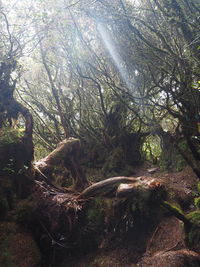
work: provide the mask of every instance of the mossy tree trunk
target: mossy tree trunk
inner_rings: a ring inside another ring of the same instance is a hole
[[[15,123],[21,114],[24,119],[25,123],[25,128],[23,136],[20,138],[19,142],[23,148],[22,149],[24,153],[23,159],[26,161],[26,165],[30,165],[30,164],[33,159],[33,144],[32,139],[33,125],[33,121],[32,116],[28,109],[16,100],[13,95],[16,85],[16,80],[13,81],[11,76],[12,72],[16,69],[17,65],[16,61],[12,59],[8,59],[4,61],[6,62],[1,62],[0,69],[0,131],[3,127],[8,126],[12,128],[14,121]],[[14,154],[13,157],[16,158]],[[18,157],[18,162],[20,159]],[[6,157],[6,153],[4,156]],[[13,155],[8,155],[11,156]]]

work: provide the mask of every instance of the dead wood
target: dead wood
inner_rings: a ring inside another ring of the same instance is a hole
[[[110,190],[111,187],[115,186],[120,183],[125,182],[130,183],[132,182],[133,184],[136,180],[136,178],[121,176],[119,177],[115,177],[109,178],[105,180],[95,183],[88,187],[83,191],[81,193],[79,196],[79,198],[88,198],[93,197],[99,194],[104,193],[109,190]]]
[[[116,196],[119,197],[127,197],[130,195],[146,195],[151,192],[156,190],[157,188],[157,194],[162,193],[160,192],[164,191],[164,186],[160,179],[151,178],[143,176],[140,177],[139,176],[135,182],[136,183],[128,184],[120,184],[116,192]]]
[[[161,187],[161,183],[159,179],[154,179],[146,177],[136,177],[138,178],[132,177],[121,176],[119,177],[112,177],[94,184],[85,189],[79,196],[79,198],[88,198],[93,197],[97,195],[99,195],[108,191],[113,187],[119,185],[119,186],[116,192],[116,196],[119,197],[127,197],[130,193],[132,194],[138,190],[141,191],[145,189],[147,191],[152,189],[153,188],[157,187]]]
[[[65,139],[65,140],[58,144],[57,148],[51,152],[48,156],[42,159],[34,164],[46,177],[50,178],[54,168],[58,166],[62,166],[70,170],[73,178],[74,180],[74,188],[79,191],[84,189],[89,183],[83,171],[79,162],[79,156],[81,148],[80,139],[70,138],[69,139]]]

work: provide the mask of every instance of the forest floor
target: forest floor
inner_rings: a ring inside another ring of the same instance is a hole
[[[60,267],[68,266],[71,267],[101,266],[120,267],[126,266],[135,267],[144,267],[148,266],[157,267],[163,266],[168,267],[184,267],[191,266],[196,267],[200,266],[200,248],[196,247],[189,248],[186,242],[186,238],[184,230],[183,223],[173,216],[166,211],[164,215],[152,229],[145,229],[127,234],[129,235],[119,242],[102,244],[95,252],[83,257],[64,261]],[[146,168],[139,169],[135,176],[147,176],[161,178],[165,183],[171,202],[176,203],[182,210],[186,214],[194,209],[193,201],[195,196],[198,194],[197,187],[198,179],[189,167],[187,167],[180,172],[165,173],[157,171],[156,173],[150,175]]]
[[[188,247],[184,230],[183,223],[176,218],[172,216],[166,209],[159,218],[157,222],[152,226],[145,225],[144,227],[130,231],[122,237],[118,238],[112,239],[111,235],[107,233],[98,248],[89,254],[80,256],[73,255],[71,258],[68,257],[58,264],[53,267],[87,267],[92,266],[101,267],[144,267],[148,266],[157,267],[163,266],[164,267],[196,267],[200,266],[200,246]],[[0,262],[2,267],[11,267],[9,266],[21,267],[25,266],[34,267],[40,266],[39,262],[42,257],[36,243],[29,233],[20,227],[15,223],[9,222],[7,223],[0,223],[0,250],[1,248]],[[197,185],[198,179],[188,166],[180,172],[164,173],[158,170],[153,175],[148,172],[147,168],[144,167],[137,170],[133,177],[142,176],[156,177],[162,179],[167,189],[169,201],[182,209],[183,213],[186,214],[195,209],[194,203],[194,199],[198,194]]]

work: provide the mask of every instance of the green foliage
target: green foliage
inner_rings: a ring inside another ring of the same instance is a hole
[[[159,139],[157,136],[153,136],[151,135],[146,138],[144,143],[143,146],[142,150],[144,155],[147,160],[153,163],[156,162],[160,158],[161,154],[160,140]]]
[[[193,88],[197,90],[200,90],[200,81],[198,81],[193,84],[192,85]]]
[[[19,142],[21,137],[23,136],[24,130],[25,129],[19,129],[21,128],[16,129],[6,126],[8,127],[5,127],[1,128],[0,135],[0,145],[7,144],[17,143]]]
[[[196,208],[200,210],[200,197],[198,197],[194,199],[194,203],[196,207]]]
[[[35,161],[39,161],[38,160],[43,158],[47,156],[51,151],[51,150],[47,148],[42,144],[40,143],[42,142],[38,142],[37,137],[34,134],[33,137],[35,141],[37,140],[37,142],[35,142],[34,143],[34,157]]]
[[[187,213],[187,217],[190,221],[191,219],[191,222],[197,225],[199,225],[200,223],[200,210],[195,210],[197,211],[193,211],[188,214]]]

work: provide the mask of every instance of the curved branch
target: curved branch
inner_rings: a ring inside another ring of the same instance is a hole
[[[134,183],[140,180],[142,178],[138,177],[136,178],[132,177],[120,176],[119,177],[115,177],[109,178],[105,180],[95,183],[88,187],[80,194],[78,198],[88,198],[93,197],[99,193],[99,192],[104,190],[105,188],[106,190],[110,189],[110,187],[118,185],[120,183]]]

